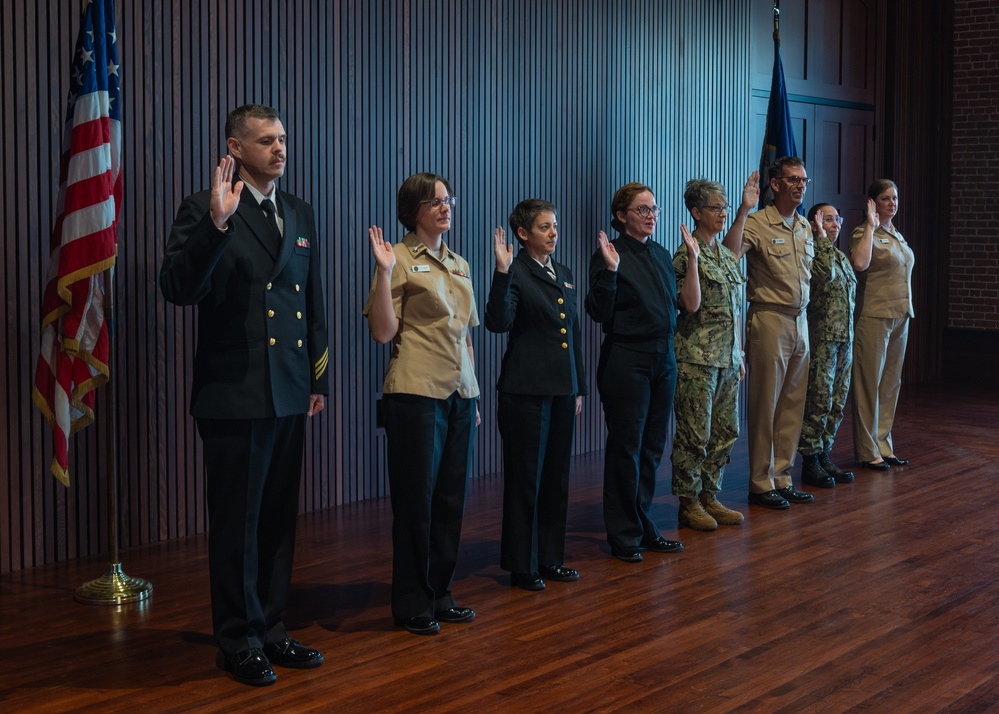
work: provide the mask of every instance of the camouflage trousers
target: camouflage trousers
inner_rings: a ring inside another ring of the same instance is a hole
[[[718,493],[721,489],[724,467],[729,463],[731,451],[738,437],[739,429],[738,417],[739,367],[718,368],[703,365],[679,362],[674,407],[676,430],[671,457],[672,467],[672,493],[678,496],[694,498],[701,492]]]
[[[812,455],[831,451],[836,434],[844,416],[844,406],[850,389],[852,357],[852,345],[848,342],[815,341],[811,346],[811,358],[809,369],[806,400],[798,451],[804,455]]]

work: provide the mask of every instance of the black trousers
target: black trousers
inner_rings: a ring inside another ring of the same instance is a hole
[[[575,421],[575,395],[551,396],[520,395],[499,392],[498,423],[503,442],[504,466],[504,491],[500,566],[507,571],[518,573],[536,572],[539,565],[559,565],[563,563],[569,476]]]
[[[655,491],[657,471],[662,458],[668,435],[668,425],[675,392],[677,368],[672,346],[661,352],[638,352],[606,340],[602,344],[597,380],[608,431],[605,452],[603,506],[608,542],[613,548],[626,549],[632,548],[661,535],[649,514]]]
[[[414,617],[433,617],[435,612],[455,606],[451,585],[455,570],[470,467],[475,423],[475,399],[461,398],[456,392],[445,400],[406,394],[384,394],[385,427],[388,445],[388,465],[393,517],[392,537],[393,543],[392,612],[396,620]]]
[[[280,640],[288,634],[282,619],[290,588],[303,457],[305,414],[269,419],[239,420],[197,419],[197,426],[203,442],[209,519],[209,568],[214,634],[220,648],[225,652],[234,653]]]

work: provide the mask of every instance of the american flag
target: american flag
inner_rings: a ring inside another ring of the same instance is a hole
[[[51,238],[48,282],[43,295],[41,348],[36,368],[33,400],[53,428],[55,454],[50,468],[58,480],[69,487],[68,436],[94,422],[94,390],[109,380],[109,331],[105,316],[106,291],[112,289],[104,274],[116,264],[117,224],[122,198],[120,84],[113,0],[87,0],[71,66],[71,80],[60,161],[57,212]]]

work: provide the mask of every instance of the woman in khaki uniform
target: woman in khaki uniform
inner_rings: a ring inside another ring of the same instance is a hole
[[[858,277],[854,340],[853,387],[853,428],[855,457],[865,468],[883,470],[907,464],[907,460],[897,457],[893,449],[891,434],[898,399],[910,317],[914,316],[911,292],[911,277],[914,260],[913,252],[892,222],[898,207],[898,190],[895,182],[881,178],[868,189],[867,221],[853,230],[850,245],[850,259]]]
[[[388,447],[388,469],[393,515],[392,611],[396,624],[415,634],[436,634],[440,621],[452,623],[471,621],[476,614],[470,608],[457,606],[451,592],[467,488],[474,431],[480,417],[475,403],[480,391],[474,373],[472,345],[469,328],[479,325],[468,263],[445,245],[442,236],[450,227],[455,198],[446,179],[426,172],[409,177],[399,189],[397,214],[408,234],[394,246],[385,241],[380,227],[369,228],[369,238],[376,263],[374,279],[363,311],[375,341],[393,346],[383,388],[384,422]]]

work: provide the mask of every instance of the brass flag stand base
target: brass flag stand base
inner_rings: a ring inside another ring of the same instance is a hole
[[[75,592],[74,598],[78,603],[99,605],[113,604],[118,605],[146,600],[152,592],[152,585],[144,579],[123,574],[120,563],[110,563],[108,571],[101,577],[81,585]]]

